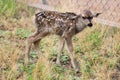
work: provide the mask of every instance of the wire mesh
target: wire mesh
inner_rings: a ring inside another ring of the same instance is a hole
[[[92,11],[97,12],[101,12],[102,14],[103,15],[99,16],[99,19],[103,20],[101,22],[106,24],[108,25],[115,26],[119,26],[120,28],[120,0],[65,0],[67,1],[63,0],[55,0],[57,1],[53,0],[36,0],[39,1],[44,1],[50,6],[52,6],[56,9],[60,8],[60,9],[62,8],[66,11],[70,11],[79,13],[80,12],[85,9],[90,9]]]
[[[108,21],[113,22],[117,24],[120,24],[120,0],[84,0],[85,5],[80,5],[84,8],[86,8],[86,7],[91,10],[94,11],[98,11],[102,12],[102,16],[101,14],[100,18]],[[79,1],[80,3],[80,0]]]

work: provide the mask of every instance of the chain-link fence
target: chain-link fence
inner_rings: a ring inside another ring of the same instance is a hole
[[[93,11],[97,11],[102,12],[102,16],[101,14],[100,19],[98,19],[98,22],[101,22],[108,25],[115,26],[119,26],[120,28],[120,0],[76,0],[80,2],[78,3],[83,6],[80,7],[85,8],[87,8],[92,10]]]
[[[61,10],[63,7],[65,12],[66,10],[69,11],[76,12],[78,13],[85,9],[90,9],[92,11],[96,12],[100,12],[103,14],[97,19],[96,20],[97,22],[102,23],[107,25],[120,27],[120,0],[65,0],[67,1],[63,0],[55,0],[57,1],[53,0],[35,0],[38,1],[37,4],[40,3],[42,4],[45,3],[48,5],[50,6],[44,6],[41,7],[46,9],[45,7],[48,9],[48,7],[49,7],[52,6],[52,9],[54,6],[54,10],[58,9],[59,7]],[[29,1],[31,0],[27,0]]]

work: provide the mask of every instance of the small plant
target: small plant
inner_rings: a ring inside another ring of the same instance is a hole
[[[66,70],[64,67],[56,65],[54,65],[52,69],[53,72],[51,73],[55,75],[52,75],[52,80],[64,80],[65,76],[65,74],[64,74]]]
[[[57,73],[55,72],[60,73],[64,73],[65,72],[65,68],[61,66],[55,65],[53,67],[53,72]]]
[[[18,28],[16,31],[17,36],[21,39],[23,39],[29,36],[31,32],[28,30],[26,30],[22,28]]]
[[[61,58],[61,62],[64,64],[68,64],[70,59],[68,55],[62,54]]]
[[[99,32],[97,31],[93,33],[87,37],[87,41],[91,42],[93,47],[98,48],[99,47],[101,43],[99,35]]]
[[[26,80],[33,80],[33,74],[32,76],[35,66],[35,64],[32,64],[28,66],[23,66],[23,71],[27,73],[27,77],[28,79]]]
[[[76,48],[76,53],[81,53],[81,49],[80,45],[77,45]]]
[[[56,61],[57,53],[58,53],[56,49],[52,48],[54,49],[51,49],[51,53],[49,55],[49,59],[52,61]]]
[[[75,35],[73,38],[73,42],[74,40],[75,42],[79,40],[79,37],[78,39]]]
[[[36,58],[37,57],[37,53],[34,51],[33,50],[30,54],[32,58]]]
[[[32,74],[32,70],[35,68],[35,64],[30,64],[32,65],[25,66],[23,67],[23,71],[27,72],[28,74]]]

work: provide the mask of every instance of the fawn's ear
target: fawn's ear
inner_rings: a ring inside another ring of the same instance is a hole
[[[103,13],[96,13],[92,15],[94,16],[92,17],[97,17],[101,14]]]

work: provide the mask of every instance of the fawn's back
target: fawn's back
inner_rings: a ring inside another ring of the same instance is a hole
[[[44,11],[37,13],[35,16],[35,22],[37,26],[37,31],[39,32],[46,31],[50,33],[56,34],[61,36],[61,34],[62,36],[64,32],[67,32],[72,26],[72,29],[75,29],[75,24],[76,18],[74,17],[78,16],[74,13],[67,12],[65,13],[61,13],[53,11]]]

